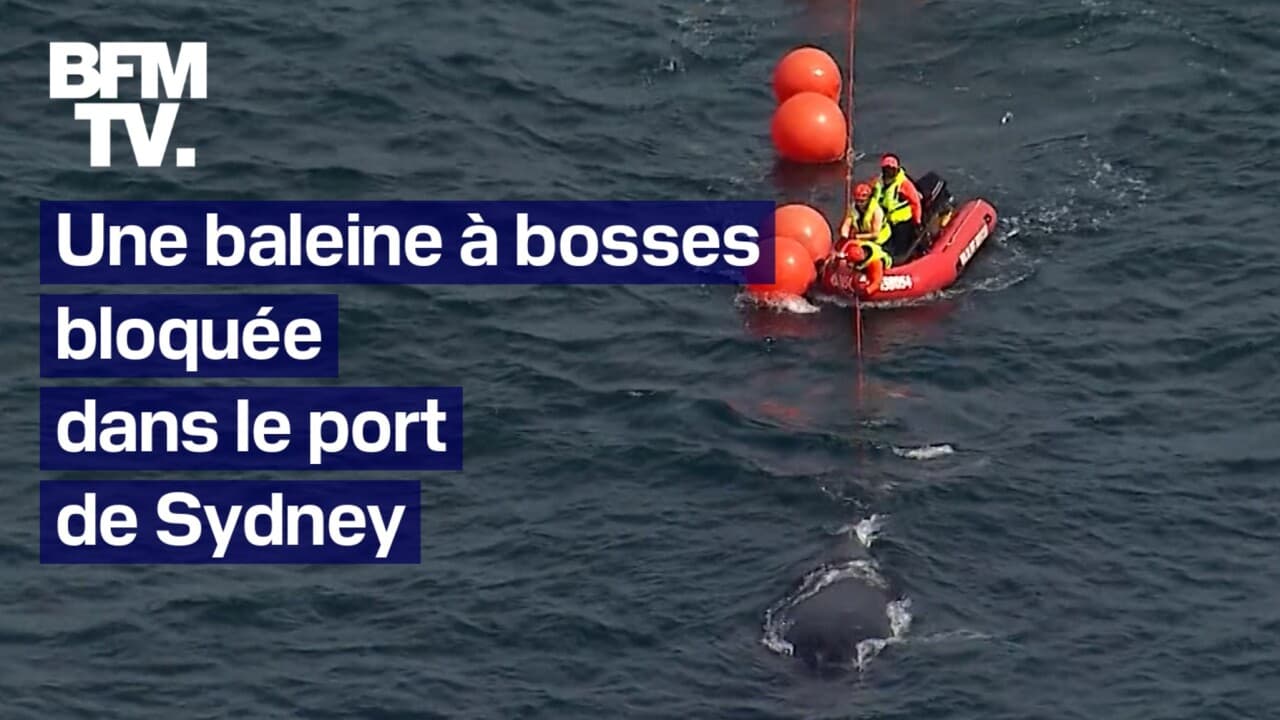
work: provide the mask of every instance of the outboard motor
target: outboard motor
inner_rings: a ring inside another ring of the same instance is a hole
[[[922,212],[922,226],[919,234],[901,262],[907,262],[926,252],[939,235],[942,225],[948,220],[955,207],[954,200],[947,187],[945,182],[937,173],[930,171],[918,179],[911,179],[921,196]]]
[[[945,182],[939,175],[931,171],[913,182],[922,196],[922,209],[927,221],[928,217],[939,210],[944,210],[953,205],[954,199],[949,192]]]

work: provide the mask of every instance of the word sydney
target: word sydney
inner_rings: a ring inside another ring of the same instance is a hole
[[[176,59],[171,59],[168,44],[160,42],[105,42],[97,45],[81,42],[50,42],[49,47],[49,91],[51,100],[99,100],[111,102],[75,102],[74,119],[89,122],[91,167],[111,167],[111,133],[114,121],[124,124],[138,167],[158,167],[163,164],[180,105],[185,90],[189,99],[207,99],[207,48],[204,42],[181,42]],[[142,102],[119,102],[119,80],[136,77],[140,83],[140,99],[160,100],[152,127],[148,128]],[[180,167],[195,167],[195,148],[182,147],[175,150],[175,164]]]
[[[189,492],[167,492],[157,500],[153,515],[145,509],[146,521],[141,523],[138,510],[128,504],[111,504],[99,511],[97,493],[85,493],[82,502],[64,506],[57,513],[57,540],[67,547],[95,546],[100,542],[113,547],[124,547],[133,543],[144,526],[152,528],[157,539],[166,547],[177,548],[201,545],[209,550],[211,559],[227,559],[229,554],[237,556],[251,555],[254,548],[279,548],[320,549],[327,545],[350,548],[368,544],[366,540],[371,534],[377,545],[368,548],[378,560],[388,559],[408,508],[404,504],[393,505],[385,517],[379,504],[344,504],[328,507],[311,504],[284,503],[284,493],[272,492],[269,504],[233,504],[226,508],[203,500]]]

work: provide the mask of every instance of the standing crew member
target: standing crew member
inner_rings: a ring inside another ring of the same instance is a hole
[[[869,184],[859,183],[855,188],[853,194],[854,204],[849,208],[849,212],[840,230],[840,238],[848,240],[852,229],[857,227],[857,232],[852,238],[858,241],[867,241],[874,242],[882,246],[890,239],[892,231],[883,209],[878,202],[872,202],[873,190]]]
[[[873,194],[882,208],[891,227],[891,237],[887,249],[895,256],[907,252],[920,229],[922,221],[922,203],[920,193],[906,174],[897,156],[890,152],[881,157],[881,176],[876,179],[873,189]]]

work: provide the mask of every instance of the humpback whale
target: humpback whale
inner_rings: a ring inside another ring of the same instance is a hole
[[[866,547],[855,538],[848,537],[826,560],[820,569],[807,577],[798,600],[786,613],[789,626],[782,637],[792,646],[793,654],[814,670],[851,666],[859,660],[858,644],[869,639],[890,639],[894,634],[889,614],[889,606],[896,598],[885,580],[880,576]]]

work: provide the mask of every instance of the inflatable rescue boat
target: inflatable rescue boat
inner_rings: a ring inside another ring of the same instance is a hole
[[[905,251],[901,257],[895,256],[892,267],[884,273],[878,288],[871,288],[865,275],[855,270],[848,261],[836,260],[825,263],[819,270],[818,286],[824,293],[870,301],[883,302],[916,299],[948,288],[957,280],[995,230],[997,216],[993,206],[983,199],[970,199],[957,207],[944,182],[937,174],[930,172],[914,182],[922,197],[922,229],[913,246]]]

